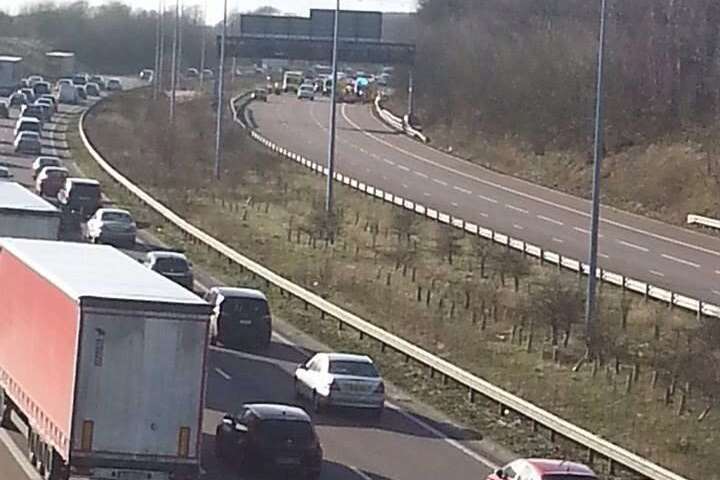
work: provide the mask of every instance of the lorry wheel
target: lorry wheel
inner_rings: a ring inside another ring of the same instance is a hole
[[[216,435],[214,445],[214,450],[216,458],[217,458],[224,461],[225,459],[224,449],[222,447],[221,442],[218,435]]]
[[[53,470],[54,450],[51,446],[46,446],[46,450],[44,458],[42,475],[44,480],[53,480]]]
[[[0,388],[0,428],[8,424],[7,422],[9,419],[9,407],[7,403],[5,394],[4,389]]]
[[[36,441],[36,437],[34,432],[30,426],[28,429],[27,449],[28,461],[33,467],[37,468],[37,463],[36,447],[35,445]]]

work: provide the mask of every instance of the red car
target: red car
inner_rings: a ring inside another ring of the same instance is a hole
[[[486,480],[597,480],[596,474],[588,467],[582,464],[565,460],[553,459],[517,459],[488,476]]]

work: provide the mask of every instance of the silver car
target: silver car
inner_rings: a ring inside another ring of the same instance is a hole
[[[310,84],[303,84],[298,88],[297,95],[297,99],[307,99],[313,101],[315,97],[314,85]]]
[[[131,215],[128,211],[122,209],[108,208],[99,208],[87,222],[87,230],[86,237],[93,243],[105,243],[120,246],[133,247],[135,243],[137,231],[137,226]]]
[[[330,406],[349,407],[369,409],[377,416],[382,413],[385,399],[385,389],[383,380],[373,362],[368,356],[351,354],[335,353],[318,353],[307,362],[298,366],[295,372],[295,390],[298,397],[309,399],[312,403],[314,409],[317,413]]]
[[[27,131],[22,131],[16,137],[14,143],[14,152],[21,153],[40,154],[42,149],[39,133]]]

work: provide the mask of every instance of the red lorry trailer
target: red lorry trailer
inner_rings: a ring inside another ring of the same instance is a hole
[[[200,467],[200,447],[210,306],[199,297],[148,269],[130,257],[109,246],[39,240],[0,238],[0,403],[4,421],[21,420],[27,424],[29,460],[48,480],[75,478],[111,480],[196,480]]]

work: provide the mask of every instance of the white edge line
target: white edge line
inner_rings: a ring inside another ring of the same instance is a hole
[[[6,447],[11,455],[16,461],[19,467],[20,467],[30,480],[42,480],[42,478],[37,471],[35,471],[28,461],[25,454],[20,449],[14,442],[4,428],[0,428],[0,440]]]
[[[364,480],[372,480],[374,479],[357,467],[353,466],[349,466],[347,467],[355,473],[355,474]]]
[[[396,411],[402,416],[434,435],[446,443],[459,450],[468,456],[488,467],[493,470],[497,469],[499,466],[482,455],[463,445],[458,441],[450,438],[442,432],[418,418],[411,413],[407,412],[392,402],[386,401],[386,405]]]

